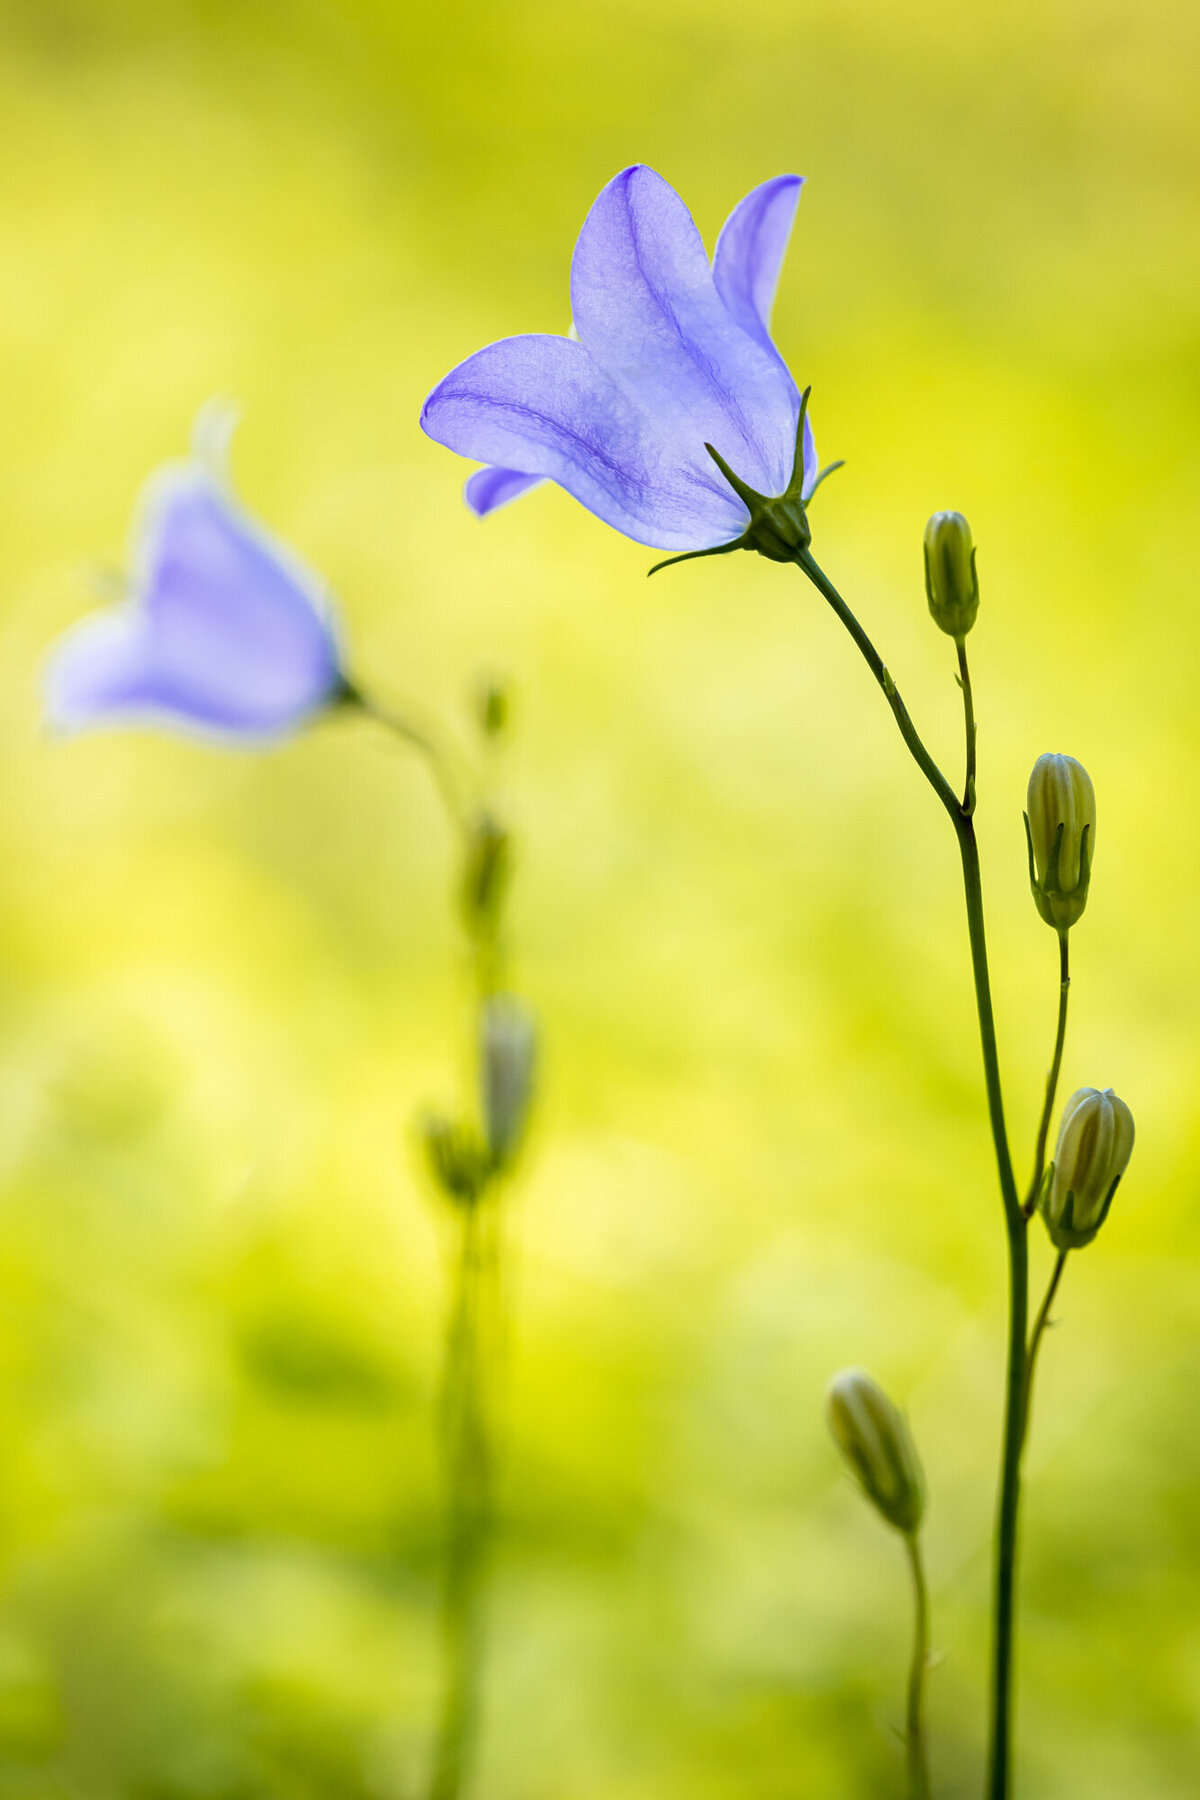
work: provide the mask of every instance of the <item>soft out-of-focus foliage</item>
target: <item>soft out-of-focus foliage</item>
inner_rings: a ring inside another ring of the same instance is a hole
[[[457,711],[480,663],[510,667],[520,688],[508,785],[520,830],[516,948],[547,1046],[528,1180],[514,1196],[505,1514],[483,1783],[491,1800],[894,1794],[907,1602],[897,1548],[839,1474],[819,1406],[831,1370],[861,1362],[907,1401],[931,1485],[927,1538],[942,1662],[930,1695],[935,1774],[946,1800],[976,1792],[1003,1307],[1001,1229],[984,1125],[952,840],[848,644],[798,576],[741,556],[643,579],[648,558],[548,488],[482,525],[461,509],[461,467],[416,431],[421,396],[455,360],[504,332],[565,328],[569,250],[586,205],[616,168],[644,158],[681,189],[707,235],[753,182],[784,168],[810,176],[775,321],[829,457],[849,459],[815,504],[816,552],[858,606],[946,759],[960,755],[951,659],[926,614],[920,532],[935,507],[965,510],[978,539],[983,605],[972,643],[981,731],[980,813],[1010,1106],[1023,1164],[1054,1020],[1055,947],[1028,898],[1020,802],[1039,751],[1076,754],[1096,780],[1100,823],[1062,1088],[1113,1084],[1136,1113],[1139,1149],[1101,1240],[1070,1267],[1039,1393],[1025,1541],[1021,1767],[1025,1800],[1183,1800],[1200,1760],[1200,1287],[1195,610],[1200,15],[1185,0],[950,6],[919,0],[474,6],[280,0],[9,0],[0,11],[0,509],[3,519],[0,1209],[0,1794],[27,1800],[409,1800],[424,1768],[435,1678],[436,1481],[432,1405],[443,1293],[437,1230],[409,1122],[460,1079],[466,993],[450,904],[449,843],[422,768],[348,720],[253,759],[132,734],[49,744],[39,729],[34,673],[45,641],[82,611],[93,569],[119,562],[133,492],[215,391],[246,402],[236,468],[246,501],[330,578],[345,608],[357,666],[383,687]]]

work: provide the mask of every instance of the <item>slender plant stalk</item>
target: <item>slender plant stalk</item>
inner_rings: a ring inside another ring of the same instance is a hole
[[[481,1711],[485,1591],[488,1554],[494,1521],[492,1495],[494,1458],[487,1375],[500,1302],[500,1229],[490,1191],[492,1175],[484,1173],[474,1194],[457,1202],[453,1214],[457,1236],[450,1277],[450,1300],[443,1366],[442,1420],[446,1523],[441,1612],[443,1655],[442,1699],[428,1791],[429,1800],[459,1800],[469,1778]],[[464,869],[469,868],[478,803],[457,750],[434,723],[394,706],[385,706],[348,683],[344,700],[418,752],[428,764],[459,847]],[[485,900],[468,905],[465,922],[476,1011],[479,1015],[501,979],[498,908]]]
[[[1045,1154],[1065,1043],[1070,982],[1069,959],[1069,932],[1063,929],[1059,932],[1060,970],[1060,985],[1056,1037],[1052,1061],[1046,1084],[1044,1103],[1037,1135],[1033,1171],[1023,1210],[1026,1218],[1030,1218],[1036,1209],[1045,1168]]]
[[[1009,1267],[1009,1327],[1001,1473],[996,1544],[992,1678],[987,1788],[988,1800],[1007,1800],[1011,1792],[1013,1670],[1016,1578],[1028,1304],[1028,1257],[1027,1224],[1018,1196],[1005,1127],[987,960],[978,851],[972,819],[966,819],[959,834],[989,1111],[1003,1203]]]
[[[885,696],[910,754],[957,826],[962,810],[957,796],[918,734],[889,672],[869,637],[843,598],[806,549],[796,553],[796,564],[823,596],[852,638]]]
[[[966,650],[965,639],[961,637],[955,639],[959,666],[959,682],[964,702],[965,744],[965,779],[962,810],[967,816],[974,813],[976,801],[977,728],[974,713],[972,689]]]
[[[930,1800],[931,1793],[924,1719],[924,1686],[929,1654],[929,1617],[928,1594],[918,1531],[905,1535],[914,1591],[914,1636],[907,1695],[906,1754],[909,1800]]]
[[[484,1199],[466,1202],[457,1211],[458,1245],[445,1353],[442,1419],[446,1480],[447,1533],[442,1622],[445,1677],[442,1707],[429,1792],[431,1800],[453,1800],[462,1791],[475,1735],[479,1703],[483,1587],[490,1522],[490,1446],[484,1394],[485,1339],[488,1328]]]
[[[342,692],[342,704],[356,708],[367,717],[414,750],[427,762],[452,827],[458,833],[465,828],[468,812],[465,780],[458,755],[433,721],[418,716],[410,706],[386,705],[347,681]]]
[[[1005,1123],[987,953],[980,865],[974,822],[974,716],[965,645],[959,642],[960,675],[967,723],[968,779],[961,803],[915,729],[885,664],[845,601],[806,549],[794,559],[843,623],[885,695],[909,752],[949,814],[959,845],[989,1118],[1004,1214],[1009,1266],[1009,1321],[1003,1442],[996,1540],[993,1648],[987,1789],[988,1800],[1008,1800],[1011,1790],[1012,1692],[1015,1587],[1028,1306],[1027,1224],[1017,1189]]]
[[[1065,1267],[1069,1252],[1063,1249],[1058,1254],[1043,1302],[1038,1314],[1032,1331],[1028,1350],[1022,1410],[1022,1442],[1027,1441],[1037,1358],[1044,1334],[1050,1321],[1050,1314]]]

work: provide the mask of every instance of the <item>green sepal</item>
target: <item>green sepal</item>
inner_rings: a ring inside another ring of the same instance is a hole
[[[1031,825],[1026,811],[1023,815],[1026,834],[1030,887],[1039,914],[1046,923],[1059,932],[1067,931],[1084,910],[1090,879],[1091,843],[1091,824],[1085,824],[1080,837],[1080,865],[1078,882],[1069,890],[1064,889],[1060,880],[1060,864],[1066,824],[1060,822],[1056,829],[1048,860],[1044,880],[1039,880],[1037,875]]]
[[[1091,841],[1092,827],[1090,822],[1084,825],[1081,833],[1080,844],[1080,871],[1078,888],[1086,894],[1090,883],[1091,855]]]
[[[764,496],[739,477],[712,444],[705,443],[705,449],[727,482],[750,513],[750,522],[739,537],[726,544],[681,554],[663,560],[648,571],[649,576],[671,565],[704,557],[727,554],[735,550],[755,551],[773,561],[794,562],[812,541],[804,496],[804,431],[811,388],[806,388],[801,395],[792,472],[786,491],[778,496]],[[837,461],[819,472],[813,491],[827,475],[844,464]]]
[[[1043,1208],[1043,1218],[1052,1242],[1061,1251],[1076,1250],[1090,1245],[1106,1221],[1122,1177],[1118,1176],[1109,1189],[1099,1215],[1089,1227],[1082,1230],[1074,1227],[1074,1192],[1068,1192],[1063,1214],[1058,1223],[1052,1223]],[[1049,1192],[1049,1180],[1045,1179],[1042,1195]],[[1053,1164],[1047,1175],[1052,1173]]]

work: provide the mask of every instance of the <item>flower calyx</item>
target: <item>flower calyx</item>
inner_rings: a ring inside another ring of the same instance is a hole
[[[812,539],[806,508],[820,482],[842,464],[838,461],[822,470],[805,493],[804,444],[806,417],[811,388],[806,388],[801,395],[792,475],[783,495],[764,496],[740,478],[711,443],[705,443],[705,450],[750,514],[750,521],[739,537],[726,544],[670,557],[650,568],[651,575],[666,567],[689,560],[741,550],[754,551],[775,562],[794,562],[807,549]]]

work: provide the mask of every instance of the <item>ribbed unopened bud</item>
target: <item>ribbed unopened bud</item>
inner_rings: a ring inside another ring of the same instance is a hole
[[[964,516],[956,511],[937,512],[928,520],[924,536],[924,550],[926,587],[930,613],[940,630],[960,640],[971,630],[978,612],[979,592],[976,568],[976,554],[969,525]]]
[[[834,1377],[827,1388],[826,1403],[828,1425],[839,1449],[866,1496],[890,1525],[908,1535],[918,1530],[924,1510],[924,1476],[907,1421],[879,1385],[861,1369],[847,1369]]]
[[[1064,1108],[1050,1177],[1042,1203],[1042,1213],[1052,1240],[1059,1250],[1075,1250],[1091,1243],[1107,1216],[1116,1189],[1128,1165],[1134,1142],[1134,1123],[1129,1107],[1109,1089],[1082,1088],[1072,1095]]]
[[[1096,808],[1094,790],[1086,769],[1075,759],[1058,753],[1039,756],[1030,776],[1025,817],[1031,888],[1039,913],[1046,922],[1060,932],[1069,929],[1081,915],[1086,904],[1094,851]]]
[[[481,1192],[486,1174],[483,1148],[472,1131],[440,1114],[430,1113],[422,1119],[420,1129],[429,1167],[437,1185],[448,1198],[465,1203],[475,1202]]]
[[[536,1029],[531,1014],[520,1002],[510,995],[493,995],[485,1002],[480,1027],[480,1059],[481,1101],[488,1148],[493,1166],[500,1169],[512,1161],[523,1138],[533,1091],[536,1050]]]

